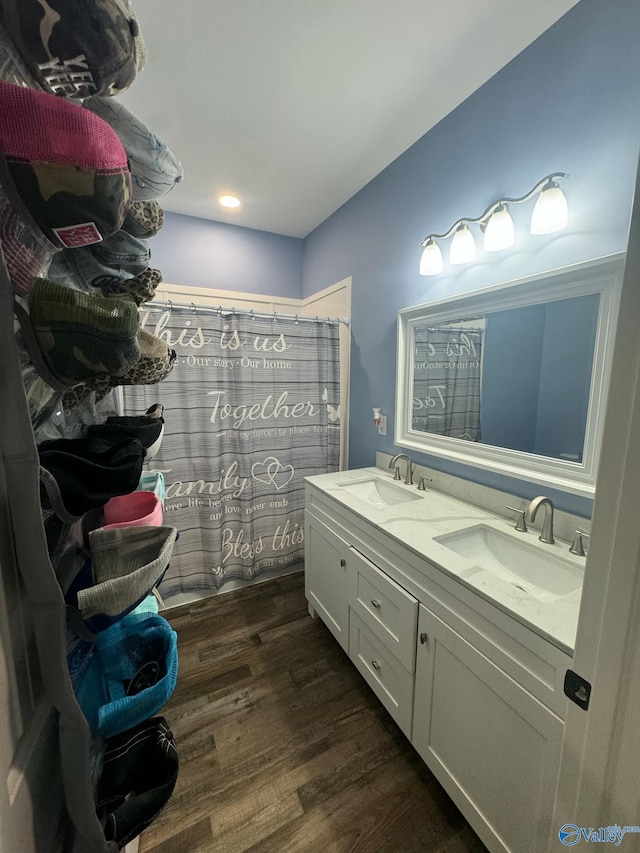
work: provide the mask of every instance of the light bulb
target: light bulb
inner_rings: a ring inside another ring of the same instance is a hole
[[[238,197],[228,194],[223,194],[218,197],[218,202],[222,205],[229,208],[235,208],[240,206],[240,201]]]
[[[491,215],[487,224],[484,236],[484,247],[485,251],[497,251],[509,248],[514,244],[515,238],[514,225],[507,206],[504,204],[500,204]]]
[[[476,251],[475,242],[472,234],[467,225],[461,223],[456,230],[451,244],[450,251],[449,260],[451,264],[464,264],[473,261],[476,256]]]
[[[549,180],[542,189],[533,211],[531,223],[531,233],[537,235],[552,233],[563,229],[568,224],[568,207],[566,199],[562,191],[556,182]]]
[[[442,253],[437,243],[431,238],[429,238],[423,250],[420,260],[419,274],[425,276],[436,275],[442,272],[444,266]]]

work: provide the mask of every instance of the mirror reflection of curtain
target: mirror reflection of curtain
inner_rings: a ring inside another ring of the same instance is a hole
[[[484,330],[480,328],[441,326],[433,328],[421,327],[415,329],[415,360],[414,365],[412,426],[414,430],[470,440],[476,442],[481,441],[480,418],[480,396],[482,352]]]

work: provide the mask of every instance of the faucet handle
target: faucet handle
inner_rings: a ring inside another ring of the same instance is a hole
[[[583,544],[583,538],[590,538],[590,535],[585,532],[580,530],[576,530],[575,532],[573,541],[569,549],[570,552],[579,556],[586,556]]]
[[[426,491],[426,485],[425,481],[432,482],[432,478],[425,475],[419,475],[419,479],[417,489],[421,491]]]
[[[394,474],[393,479],[398,482],[401,478],[399,465],[395,465],[394,468]]]
[[[515,526],[515,530],[521,532],[527,532],[528,530],[525,519],[525,514],[526,510],[517,508],[510,506],[504,507],[515,512],[519,514],[519,516]]]

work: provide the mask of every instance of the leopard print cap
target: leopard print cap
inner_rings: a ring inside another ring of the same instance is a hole
[[[164,212],[157,200],[141,201],[131,201],[126,214],[122,228],[133,236],[141,239],[145,239],[156,235],[162,229],[164,222]]]

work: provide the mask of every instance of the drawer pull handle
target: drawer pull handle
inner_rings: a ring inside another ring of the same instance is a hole
[[[381,606],[381,602],[375,599],[372,599],[371,602],[372,606],[379,609]]]
[[[346,560],[345,558],[341,558],[340,561],[340,565],[343,569],[346,565]]]
[[[372,660],[372,665],[375,670],[380,670],[380,663],[376,660]]]
[[[428,639],[428,634],[423,632],[424,633],[421,633],[419,638],[422,645],[426,644]]]

